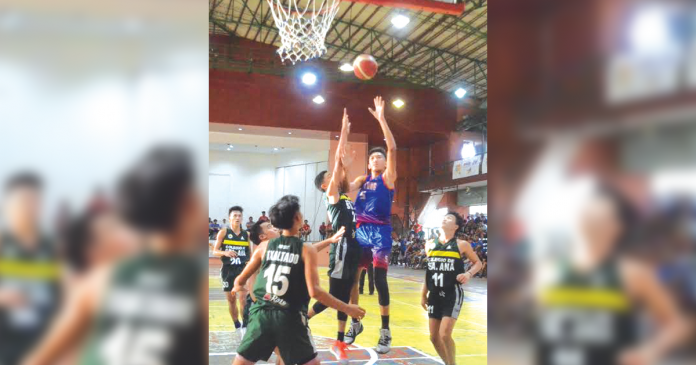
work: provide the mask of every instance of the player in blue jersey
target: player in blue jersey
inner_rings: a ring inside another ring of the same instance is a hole
[[[350,184],[350,191],[360,189],[355,204],[357,223],[356,237],[363,249],[359,270],[366,269],[372,261],[374,268],[375,287],[378,293],[382,326],[380,330],[380,337],[376,350],[379,354],[389,352],[391,344],[391,335],[389,327],[389,291],[387,281],[388,260],[392,247],[391,208],[395,192],[395,183],[397,178],[396,161],[396,143],[384,116],[384,100],[379,96],[374,99],[375,109],[369,108],[370,113],[377,119],[384,134],[387,146],[387,150],[381,147],[372,148],[368,155],[368,174],[360,177]],[[363,328],[361,323],[354,321],[346,336],[346,343],[352,343]],[[354,289],[353,301],[357,304],[357,285]]]

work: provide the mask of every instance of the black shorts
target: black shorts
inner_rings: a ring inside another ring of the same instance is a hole
[[[431,291],[428,296],[428,314],[429,318],[438,319],[442,319],[442,317],[450,317],[454,319],[457,319],[462,307],[464,299],[464,294],[463,285],[458,284],[453,287],[445,289],[440,289],[436,291]]]
[[[243,271],[243,267],[239,266],[223,265],[220,272],[220,277],[222,284],[224,292],[229,292],[233,289],[235,280],[238,275]]]
[[[356,241],[351,242],[345,237],[337,243],[332,245],[329,255],[329,268],[328,273],[331,279],[354,280],[358,269],[358,265],[363,251]]]

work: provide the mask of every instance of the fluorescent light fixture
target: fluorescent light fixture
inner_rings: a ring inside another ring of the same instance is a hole
[[[660,53],[666,50],[670,46],[675,43],[670,30],[670,24],[669,14],[663,6],[659,5],[653,5],[642,9],[636,13],[629,26],[628,33],[630,43],[633,50],[642,53]]]
[[[469,141],[468,141],[463,144],[461,151],[461,155],[462,159],[473,157],[476,155],[476,151],[473,143]]]
[[[317,95],[316,97],[312,99],[313,102],[317,104],[321,104],[324,103],[325,100],[324,99],[321,95]]]
[[[400,99],[397,99],[393,101],[393,105],[397,108],[401,108],[402,107],[405,105],[404,101]]]
[[[238,128],[239,131],[242,131],[244,129],[242,128]]]
[[[395,16],[391,19],[391,23],[398,29],[404,28],[410,21],[411,20],[407,17],[401,14]]]
[[[466,95],[467,91],[466,90],[462,88],[459,88],[455,91],[455,95],[459,98],[461,99],[462,98]]]
[[[289,135],[293,134],[291,133],[293,132],[288,132]]]
[[[306,72],[308,73],[303,74],[302,78],[302,82],[307,85],[314,85],[316,82],[317,78],[315,74],[310,72]]]
[[[344,72],[351,72],[354,70],[352,65],[349,63],[343,63],[345,64],[341,65],[339,69]]]

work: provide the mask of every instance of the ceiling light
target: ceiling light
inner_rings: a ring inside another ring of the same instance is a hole
[[[277,151],[278,149],[279,148],[274,148],[274,151]]]
[[[397,15],[391,19],[391,23],[397,28],[399,29],[403,28],[410,22],[409,18],[401,14]]]
[[[324,99],[321,95],[317,95],[316,97],[312,99],[314,103],[319,104],[325,103],[323,102],[325,101]]]
[[[351,72],[354,70],[353,66],[349,63],[343,63],[345,64],[341,65],[339,69],[344,72]]]
[[[308,73],[303,74],[302,78],[302,82],[307,85],[311,85],[315,84],[317,78],[315,74],[310,72],[306,72]]]
[[[462,159],[473,157],[476,155],[476,151],[473,143],[471,142],[465,142],[462,147],[461,151],[461,155]]]
[[[458,88],[455,92],[455,95],[459,98],[461,99],[462,98],[466,95],[466,90],[462,88]]]
[[[293,134],[291,133],[293,132],[288,132],[289,135]]]
[[[238,128],[239,131],[242,131],[244,129],[242,128]]]
[[[401,108],[402,107],[405,105],[404,101],[400,99],[397,99],[393,101],[393,105],[397,108]]]

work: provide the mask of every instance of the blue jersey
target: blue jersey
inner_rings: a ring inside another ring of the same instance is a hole
[[[381,174],[375,178],[368,174],[360,190],[355,203],[355,210],[358,224],[367,223],[386,225],[391,225],[391,209],[394,196],[396,190],[388,188],[384,181],[383,174]]]

